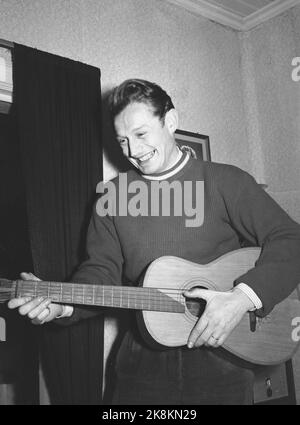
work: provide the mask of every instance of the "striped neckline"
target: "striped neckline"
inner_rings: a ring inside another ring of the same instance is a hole
[[[164,180],[169,178],[173,176],[183,169],[189,160],[190,158],[190,154],[186,151],[182,151],[181,150],[182,154],[179,159],[174,165],[174,166],[167,170],[161,173],[150,174],[144,175],[146,174],[142,174],[142,177],[148,180]]]

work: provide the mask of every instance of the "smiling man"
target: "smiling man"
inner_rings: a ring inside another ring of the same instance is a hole
[[[102,285],[117,285],[126,280],[136,286],[145,270],[154,259],[166,255],[172,255],[202,264],[206,264],[224,254],[239,248],[242,237],[254,246],[262,246],[262,253],[255,267],[236,280],[234,289],[227,292],[207,291],[196,288],[184,295],[193,298],[204,298],[207,302],[205,310],[190,334],[187,346],[174,349],[152,349],[141,338],[133,316],[124,337],[116,359],[116,383],[113,404],[248,404],[252,403],[253,379],[252,371],[226,359],[218,349],[247,312],[251,310],[259,316],[266,316],[275,305],[289,295],[300,280],[300,228],[256,183],[247,173],[233,166],[204,162],[191,158],[188,152],[180,150],[176,144],[174,135],[178,122],[177,113],[169,96],[159,85],[138,79],[126,81],[114,90],[110,98],[111,113],[116,132],[116,137],[124,154],[134,167],[126,175],[128,184],[151,186],[153,182],[177,183],[183,186],[188,182],[204,182],[204,219],[199,226],[191,227],[186,225],[187,214],[178,215],[171,207],[169,216],[160,215],[100,214],[98,202],[94,209],[87,237],[87,258],[73,277],[74,282],[97,282]],[[9,301],[10,308],[18,307],[21,314],[29,316],[35,324],[41,324],[56,319],[57,323],[73,323],[100,313],[101,309],[92,311],[70,306],[59,306],[46,299],[32,299],[22,298]],[[115,203],[122,191],[117,178],[111,182],[115,185],[117,197],[111,201]],[[127,201],[132,201],[132,192]],[[149,189],[147,197],[153,192]],[[33,277],[25,274],[24,278]]]
[[[177,127],[177,114],[174,108],[170,109],[164,117],[164,126],[158,115],[154,115],[154,110],[150,104],[138,102],[130,103],[130,104],[115,117],[115,128],[118,141],[122,149],[123,153],[135,167],[139,169],[142,174],[151,174],[160,173],[172,167],[177,161],[180,153],[174,141],[174,133]]]

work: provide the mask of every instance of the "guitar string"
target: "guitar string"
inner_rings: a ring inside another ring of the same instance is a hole
[[[99,292],[122,292],[122,296],[126,291],[129,293],[141,294],[145,292],[145,290],[150,290],[153,296],[157,291],[157,294],[168,294],[172,295],[177,293],[181,294],[185,292],[185,289],[181,289],[157,287],[139,287],[115,286],[95,285],[94,289],[90,288],[85,288],[85,285],[79,286],[78,285],[73,288],[73,292],[81,296],[83,291],[88,295],[90,293],[92,294],[95,290],[99,295]],[[22,291],[33,292],[31,293],[47,291],[48,289],[41,286],[34,290],[30,284],[27,288],[25,284],[22,287]],[[67,287],[62,290],[49,287],[51,293],[56,295],[59,294],[66,294],[69,290],[71,293],[72,288]]]
[[[160,295],[147,297],[143,295],[139,294],[133,294],[130,296],[122,294],[124,296],[115,295],[112,297],[104,294],[95,294],[94,298],[90,295],[85,295],[79,294],[72,297],[65,294],[61,297],[60,294],[51,294],[49,295],[41,291],[41,292],[34,293],[27,291],[23,291],[19,293],[19,296],[28,296],[33,298],[36,297],[40,297],[44,296],[53,300],[54,303],[58,299],[61,301],[68,302],[68,301],[72,303],[72,300],[82,300],[82,302],[86,301],[87,304],[93,304],[93,302],[98,303],[106,301],[110,299],[113,303],[124,304],[128,302],[133,302],[156,303],[162,303],[167,305],[171,305],[178,302],[178,300],[171,297],[168,299],[165,298],[163,293]],[[11,291],[7,294],[11,295]],[[183,296],[180,293],[179,296]],[[88,300],[92,300],[89,302]]]
[[[89,288],[88,290],[82,293],[85,288],[83,286],[79,288],[75,287],[72,292],[73,297],[89,297],[93,296],[102,297],[108,296],[107,292],[118,300],[119,296],[115,294],[110,294],[112,292],[117,292],[121,293],[120,298],[131,295],[139,296],[141,299],[144,295],[146,299],[154,300],[161,297],[165,295],[174,295],[178,294],[182,296],[185,291],[181,289],[165,288],[149,288],[139,287],[135,288],[118,286],[114,287],[95,286],[93,290]],[[28,295],[36,296],[42,296],[46,290],[48,295],[48,288],[44,288],[41,286],[33,289],[31,285],[27,287],[24,284],[23,287],[19,289],[18,293],[28,293]],[[68,292],[66,288],[61,291],[50,287],[51,296],[60,296],[64,297],[68,296]],[[151,290],[151,295],[144,293],[146,289]],[[5,292],[11,294],[12,292],[10,289]],[[0,294],[4,292],[3,290],[0,290]]]
[[[92,296],[94,292],[99,296],[103,292],[105,296],[105,292],[109,293],[112,292],[120,292],[123,297],[126,293],[126,291],[129,295],[133,295],[145,296],[145,290],[151,291],[151,296],[157,297],[158,296],[180,294],[184,294],[182,293],[186,290],[171,288],[137,287],[111,286],[102,285],[95,285],[94,288],[86,288],[86,285],[79,285],[75,284],[73,288],[69,287],[66,287],[62,290],[54,288],[50,286],[50,290],[52,295],[58,295],[62,294],[63,296],[68,295],[68,291],[72,292],[76,296]],[[26,284],[19,288],[19,292],[28,292],[33,294],[38,293],[42,293],[48,290],[48,287],[42,287],[45,285],[38,285],[33,290],[32,285],[26,285]],[[149,298],[149,293],[146,297]]]
[[[158,292],[157,294],[153,293],[151,295],[147,294],[142,294],[138,292],[127,293],[123,292],[121,293],[115,294],[111,292],[97,292],[93,294],[89,293],[82,294],[82,292],[73,292],[73,294],[64,292],[57,292],[53,291],[49,294],[45,291],[41,290],[33,291],[25,288],[18,292],[20,296],[20,294],[34,297],[45,296],[54,299],[56,298],[69,299],[71,300],[76,298],[85,299],[103,299],[112,298],[115,300],[129,300],[134,298],[139,301],[148,301],[152,302],[159,301],[159,302],[163,301],[171,303],[177,300],[171,297],[177,295],[178,298],[183,297],[183,291],[179,290],[175,292]],[[168,296],[168,299],[164,298]],[[12,292],[7,292],[10,294]]]
[[[169,288],[144,288],[118,287],[119,286],[114,287],[96,286],[93,290],[89,288],[88,291],[82,291],[87,288],[82,287],[78,288],[75,287],[72,292],[72,297],[85,297],[85,298],[94,296],[98,297],[104,297],[112,294],[115,299],[123,298],[127,295],[128,297],[133,295],[153,301],[166,295],[166,296],[179,294],[183,296],[184,290],[181,290]],[[33,289],[31,285],[27,287],[24,284],[23,287],[19,289],[18,293],[26,293],[33,296],[42,296],[47,289],[47,296],[48,294],[48,288],[44,288],[41,286]],[[69,295],[67,289],[61,291],[50,288],[51,296],[49,297],[61,296],[65,298]],[[150,295],[145,293],[145,289],[151,290]],[[120,296],[112,293],[114,292],[119,292]],[[13,291],[5,291],[5,292],[11,294]],[[0,290],[0,294],[4,292],[3,290]],[[140,291],[142,288],[143,292]],[[129,288],[129,291],[126,290]]]
[[[89,290],[100,288],[104,288],[108,290],[113,289],[117,290],[121,288],[125,290],[145,290],[145,289],[161,291],[170,291],[177,292],[183,291],[176,288],[162,287],[145,287],[141,286],[111,285],[97,285],[90,283],[86,284],[82,283],[62,282],[58,282],[52,281],[54,282],[42,281],[29,281],[23,280],[25,281],[18,281],[18,284],[24,287],[28,286],[28,289],[31,289],[33,285],[40,288],[44,287],[49,288],[53,290],[57,285],[59,287],[59,291],[61,291],[61,284],[63,290],[68,288],[72,289],[72,285],[75,290],[80,290],[84,289]],[[12,284],[7,288],[3,287],[6,289],[11,289]],[[12,282],[17,282],[17,281],[12,281]],[[1,286],[0,289],[1,292]]]

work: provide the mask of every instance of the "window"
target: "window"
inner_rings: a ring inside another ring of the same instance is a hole
[[[8,113],[12,102],[13,89],[12,74],[12,54],[10,49],[5,47],[0,47],[0,112],[4,113]]]

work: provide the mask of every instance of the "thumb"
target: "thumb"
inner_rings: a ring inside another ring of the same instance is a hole
[[[206,300],[206,301],[210,301],[210,300],[214,295],[215,293],[216,292],[211,290],[198,288],[192,288],[192,289],[185,291],[183,295],[188,298],[198,298]]]
[[[32,273],[22,272],[20,275],[23,280],[40,281],[40,279],[33,274]]]

